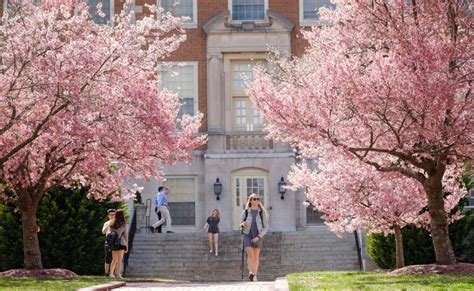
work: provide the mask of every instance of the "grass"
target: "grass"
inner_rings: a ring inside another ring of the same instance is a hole
[[[103,276],[80,276],[80,277],[68,279],[43,279],[21,278],[0,278],[0,291],[27,290],[41,291],[52,290],[76,290],[80,288],[89,287],[95,285],[103,284],[112,281],[120,281],[120,279],[114,279]],[[127,282],[141,281],[164,282],[170,282],[174,280],[155,278],[124,277]]]
[[[111,281],[104,276],[80,276],[80,277],[68,279],[44,279],[22,278],[0,278],[0,290],[4,291],[5,290],[11,291],[16,290],[76,290],[76,289],[105,283]]]
[[[312,272],[310,273],[299,273],[291,274],[287,276],[291,291],[302,290],[474,290],[474,275],[445,274],[439,275],[411,275],[395,276],[384,273],[358,272]]]

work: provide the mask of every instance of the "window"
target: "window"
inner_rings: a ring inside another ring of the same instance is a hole
[[[232,74],[233,90],[240,90],[244,91],[246,87],[246,86],[245,82],[247,78],[250,81],[254,79],[253,74],[254,64],[248,63],[235,63],[233,66]]]
[[[195,177],[167,177],[167,179],[162,185],[170,189],[170,193],[168,196],[168,203],[171,211],[172,223],[174,225],[196,225],[195,194]]]
[[[266,7],[268,7],[268,0],[230,0],[231,5],[230,9],[232,12],[232,20],[242,21],[253,20],[264,20],[266,17]]]
[[[197,63],[188,63],[183,65],[173,65],[162,74],[162,86],[177,95],[182,105],[179,112],[178,117],[180,117],[184,114],[195,115],[197,111]]]
[[[324,220],[320,217],[324,215],[323,213],[316,210],[315,211],[312,205],[310,205],[310,206],[306,208],[306,221],[307,225],[322,224],[324,223]]]
[[[326,7],[324,8],[335,9],[335,4],[332,3],[331,0],[300,0],[300,22],[314,22],[319,20],[319,8]]]
[[[197,28],[197,0],[159,0],[164,13],[169,13],[178,18],[185,17],[187,20],[184,21],[183,26],[186,28]]]
[[[263,115],[255,109],[250,99],[246,95],[246,80],[253,80],[253,69],[256,64],[248,61],[234,61],[232,64],[232,70],[231,74],[232,78],[233,120],[234,130],[241,131],[249,131],[262,130],[264,125]]]
[[[98,24],[106,24],[111,22],[111,15],[113,15],[113,2],[109,0],[87,0],[87,4],[88,2],[90,16],[93,21]],[[97,12],[97,6],[100,2],[102,5],[101,11],[105,14],[102,18]]]

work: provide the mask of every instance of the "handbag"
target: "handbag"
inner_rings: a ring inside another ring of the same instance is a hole
[[[123,233],[119,236],[117,232],[113,230],[106,235],[106,241],[107,247],[111,250],[119,250],[121,247],[121,239],[123,235]]]

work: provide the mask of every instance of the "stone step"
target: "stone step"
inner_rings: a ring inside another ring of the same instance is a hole
[[[237,232],[221,233],[219,241],[219,258],[209,254],[207,234],[203,233],[184,233],[162,234],[141,232],[136,234],[129,259],[129,265],[126,271],[127,276],[152,277],[156,276],[183,280],[202,281],[217,281],[240,280],[242,272],[241,258],[242,238],[241,234]],[[295,272],[334,270],[358,270],[358,260],[354,241],[350,238],[340,239],[328,231],[323,231],[322,233],[300,232],[272,232],[265,236],[263,248],[261,252],[261,264],[259,270],[259,280],[273,280],[278,277]],[[248,272],[244,264],[244,273]]]

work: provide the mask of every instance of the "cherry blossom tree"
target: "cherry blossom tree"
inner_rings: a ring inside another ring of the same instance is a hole
[[[54,187],[80,183],[90,187],[90,195],[99,200],[127,198],[123,183],[124,177],[133,175],[145,178],[162,177],[162,165],[192,159],[192,150],[204,143],[205,137],[196,135],[203,115],[178,117],[179,102],[176,96],[158,87],[157,72],[162,59],[176,49],[184,39],[179,20],[167,15],[157,21],[152,15],[136,22],[126,8],[112,19],[114,25],[99,25],[93,22],[86,2],[47,0],[31,2],[24,0],[20,6],[14,2],[4,12],[0,29],[0,177],[6,189],[0,198],[17,207],[22,217],[25,269],[42,268],[41,254],[38,243],[36,214],[39,201],[48,190]],[[99,4],[97,14],[104,16]],[[150,10],[155,13],[157,9],[151,5]]]
[[[343,159],[346,154],[342,151],[336,158],[320,160],[317,170],[311,170],[304,164],[292,168],[289,179],[294,189],[305,188],[312,206],[324,214],[322,218],[332,231],[341,236],[345,232],[351,232],[361,229],[367,230],[369,234],[374,233],[395,234],[396,268],[405,267],[401,229],[409,224],[430,229],[429,215],[425,210],[427,203],[426,195],[421,185],[416,181],[406,177],[397,172],[378,172],[370,166],[355,159]],[[456,175],[449,175],[445,184],[449,186],[444,189],[445,195],[445,212],[449,214],[465,194],[453,181],[460,181]],[[452,222],[462,217],[458,212],[448,217],[448,222]]]
[[[348,159],[356,159],[383,173],[397,172],[418,182],[425,192],[429,213],[431,231],[437,263],[452,264],[456,262],[448,233],[448,224],[443,197],[443,180],[447,167],[472,160],[474,149],[474,102],[472,93],[473,61],[472,8],[469,1],[455,0],[438,1],[372,0],[335,0],[337,10],[320,9],[321,21],[331,26],[315,28],[305,34],[309,46],[304,55],[294,60],[272,60],[268,69],[259,68],[254,72],[255,80],[249,87],[249,94],[268,122],[269,137],[290,143],[301,150],[306,157],[332,159],[342,150]]]

